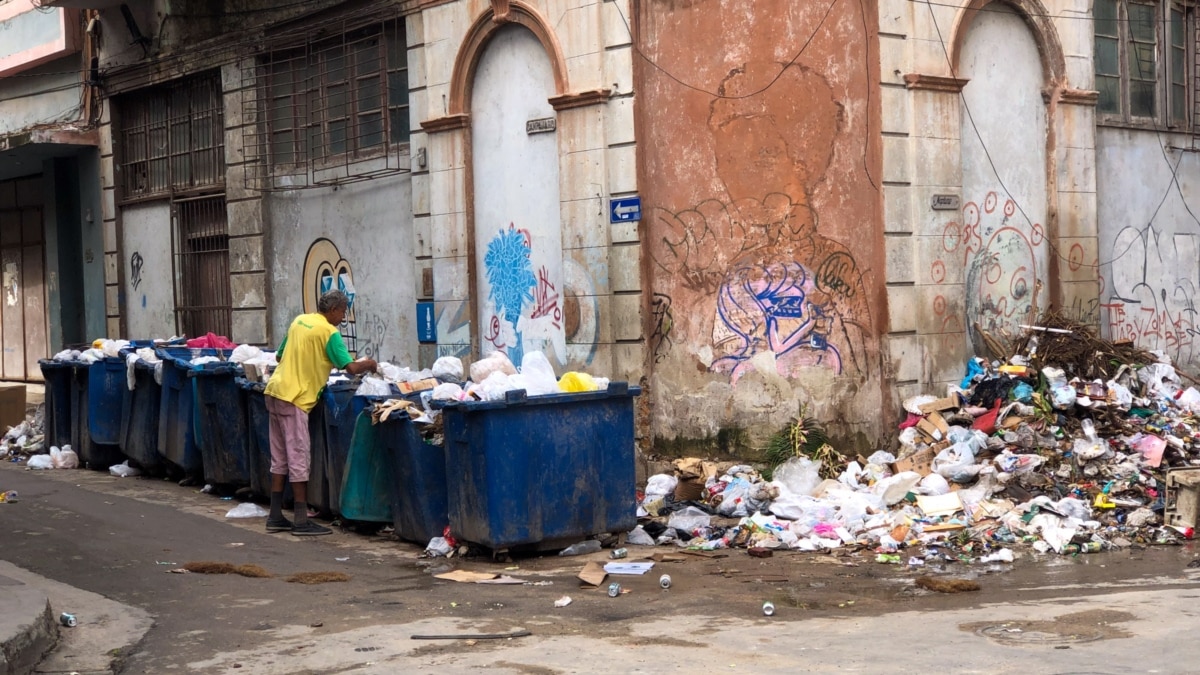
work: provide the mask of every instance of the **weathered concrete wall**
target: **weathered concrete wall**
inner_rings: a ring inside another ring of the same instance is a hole
[[[1026,24],[1010,7],[997,3],[993,11],[980,13],[967,30],[959,63],[959,77],[968,81],[962,93],[966,108],[961,118],[963,222],[948,224],[943,237],[944,254],[932,262],[931,276],[945,288],[942,317],[959,330],[965,329],[974,353],[987,354],[981,331],[999,338],[1020,333],[1019,324],[1032,324],[1040,311],[1047,309],[1048,244],[1045,237],[1047,206],[1046,169],[1046,111],[1040,100],[1044,77],[1036,43]],[[1003,101],[1022,102],[1018,105],[998,104]]]
[[[878,76],[869,50],[875,41],[873,4],[817,4],[773,0],[750,4],[730,0],[701,3],[642,2],[637,20],[640,49],[655,66],[638,61],[639,140],[655,150],[644,155],[640,173],[649,214],[643,225],[649,252],[653,427],[657,439],[682,448],[741,429],[750,431],[750,445],[758,444],[806,405],[827,423],[844,447],[864,449],[880,438],[883,394],[879,337],[886,324],[879,183],[878,100],[869,96]]]
[[[1200,224],[1197,220],[1200,191],[1195,180],[1200,174],[1200,159],[1194,153],[1164,150],[1164,146],[1191,147],[1191,139],[1185,135],[1103,127],[1097,130],[1097,175],[1102,285],[1102,326],[1109,339],[1131,339],[1147,349],[1161,349],[1192,374],[1200,368],[1200,346],[1195,342],[1200,323],[1196,317],[1196,300],[1200,286]],[[1179,187],[1174,184],[1172,167],[1179,173]]]
[[[78,56],[69,56],[23,72],[18,76],[0,78],[0,137],[37,125],[46,125],[71,120],[78,118],[81,92],[79,71],[80,63]],[[33,167],[32,171],[36,172],[38,167]]]
[[[137,339],[171,337],[176,331],[170,210],[169,204],[165,200],[125,206],[122,210],[123,243],[120,251],[128,258],[124,261],[128,274],[122,287],[125,298],[126,317],[128,336],[122,336]]]
[[[316,311],[316,300],[322,290],[337,288],[354,293],[353,307],[341,329],[350,352],[416,369],[417,347],[413,260],[411,179],[407,176],[395,176],[347,185],[337,189],[321,188],[268,194],[264,208],[269,249],[268,283],[271,295],[269,310],[272,344],[280,343],[292,319],[301,312]]]

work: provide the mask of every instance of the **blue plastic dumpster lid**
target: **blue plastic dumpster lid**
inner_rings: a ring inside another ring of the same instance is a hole
[[[641,387],[629,386],[627,382],[610,382],[608,389],[587,392],[552,394],[536,396],[528,396],[526,390],[521,389],[505,392],[505,401],[436,401],[432,402],[434,408],[459,408],[469,411],[478,411],[500,409],[511,406],[527,404],[567,404],[584,401],[599,400],[612,397],[631,397],[640,395]]]

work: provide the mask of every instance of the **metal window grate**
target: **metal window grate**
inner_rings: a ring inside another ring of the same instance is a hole
[[[243,71],[244,109],[259,111],[259,123],[242,129],[248,156],[259,160],[246,168],[246,187],[257,190],[283,190],[349,183],[411,170],[401,147],[409,141],[409,101],[407,53],[404,19],[387,19],[364,26],[345,23],[337,27],[322,26],[311,31],[277,37],[256,63]]]
[[[213,72],[123,95],[117,99],[120,129],[120,158],[122,201],[130,201],[150,196],[167,195],[207,188],[220,188],[224,183],[224,134],[223,103],[219,73]]]
[[[172,205],[172,218],[174,222],[175,298],[177,331],[188,336],[203,335],[210,332],[224,336],[231,336],[231,295],[229,273],[229,241],[225,200],[223,196],[174,201]]]

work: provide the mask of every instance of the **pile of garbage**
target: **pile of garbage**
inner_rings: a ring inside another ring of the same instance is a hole
[[[0,459],[7,459],[11,461],[22,461],[26,457],[44,452],[44,423],[45,411],[44,404],[38,406],[34,412],[26,415],[26,419],[16,426],[10,427],[0,440]]]
[[[1009,345],[988,344],[1008,358],[972,359],[962,382],[941,395],[907,399],[896,451],[843,460],[833,471],[826,460],[799,453],[776,467],[769,481],[749,465],[724,466],[692,459],[676,461],[674,473],[651,476],[640,501],[641,524],[629,536],[630,544],[672,544],[701,549],[736,547],[810,550],[849,548],[875,551],[880,562],[903,563],[902,550],[915,551],[908,564],[921,565],[927,552],[952,550],[959,559],[1012,560],[1012,547],[1027,546],[1041,553],[1078,554],[1192,539],[1197,521],[1195,490],[1200,490],[1200,390],[1185,385],[1166,355],[1100,339],[1092,329],[1051,313]]]

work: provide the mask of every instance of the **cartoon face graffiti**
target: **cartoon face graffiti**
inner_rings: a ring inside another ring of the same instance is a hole
[[[769,351],[774,353],[779,374],[793,377],[800,369],[815,366],[827,367],[838,373],[842,371],[841,354],[828,340],[833,325],[824,307],[813,302],[815,287],[813,276],[799,263],[792,261],[740,263],[731,269],[719,291],[718,312],[720,320],[714,329],[714,343],[720,356],[711,368],[719,372],[729,372],[734,383],[750,367],[749,358],[758,352]]]
[[[350,302],[345,319],[339,327],[348,351],[355,356],[358,348],[354,305],[355,293],[352,270],[349,262],[343,258],[335,244],[325,237],[314,240],[308,251],[305,262],[303,276],[303,295],[304,311],[308,313],[317,312],[317,302],[321,294],[334,289],[341,290],[348,295]]]

